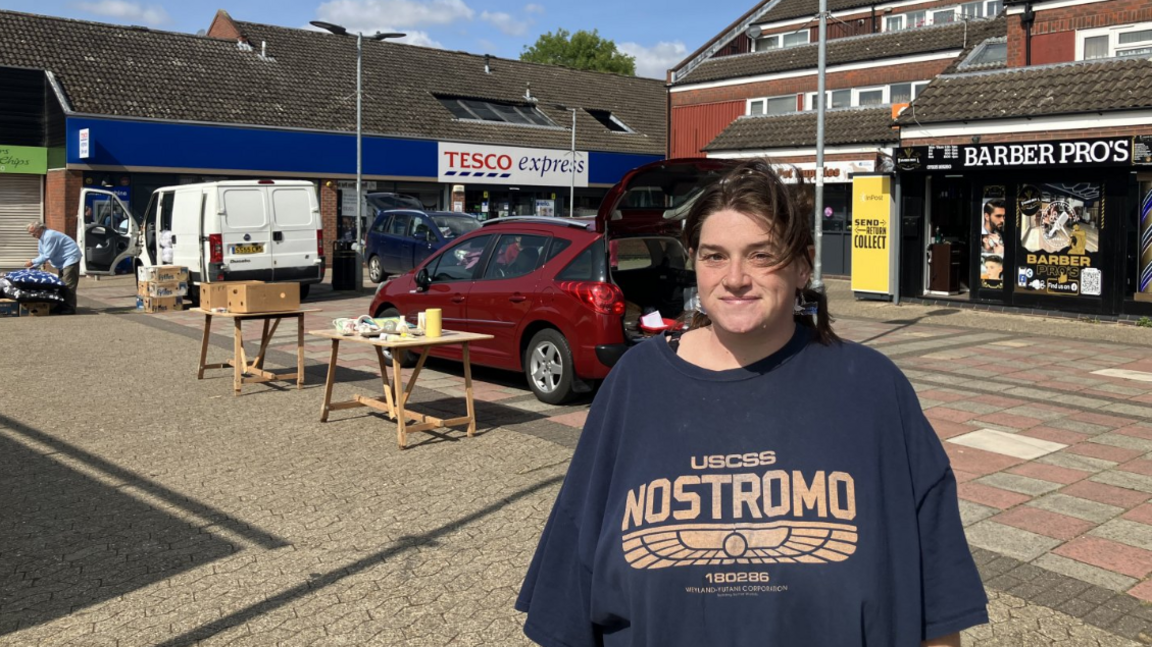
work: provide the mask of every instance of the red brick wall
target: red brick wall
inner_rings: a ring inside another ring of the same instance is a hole
[[[1013,133],[981,135],[979,144],[1015,142],[1033,142],[1055,140],[1084,139],[1111,137],[1122,137],[1132,135],[1152,135],[1152,124],[1140,126],[1070,130],[1057,130],[1026,133]],[[906,146],[958,144],[972,144],[972,135],[952,137],[908,139],[903,139],[901,145]]]
[[[1033,65],[1041,65],[1053,63],[1069,62],[1075,60],[1075,44],[1076,40],[1074,32],[1063,32],[1051,34],[1034,35],[1031,42],[1031,61]]]
[[[807,76],[680,92],[672,93],[672,107],[723,102],[816,91],[818,80],[814,73]],[[826,89],[830,90],[905,82],[930,80],[949,66],[954,59],[947,59],[910,64],[886,66],[832,73],[826,76]]]
[[[79,204],[80,192],[83,186],[83,175],[81,171],[60,169],[48,170],[45,185],[45,224],[50,228],[66,234],[75,239],[77,235],[77,212]]]
[[[1108,2],[1036,11],[1032,31],[1032,64],[1039,64],[1036,58],[1037,37],[1058,34],[1069,34],[1065,38],[1072,38],[1073,50],[1060,60],[1074,60],[1074,32],[1080,30],[1152,21],[1152,5],[1146,0],[1113,0]],[[1025,66],[1025,30],[1020,26],[1020,15],[1011,15],[1008,26],[1009,43],[1008,66]],[[1052,54],[1046,51],[1045,56]]]
[[[319,191],[320,210],[323,230],[326,263],[330,268],[332,261],[332,247],[333,241],[337,240],[337,202],[338,194],[336,180],[321,180]]]

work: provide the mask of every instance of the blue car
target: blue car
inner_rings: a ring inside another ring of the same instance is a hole
[[[374,221],[366,232],[365,253],[367,260],[370,280],[377,283],[383,281],[388,275],[404,273],[412,269],[440,248],[461,236],[480,227],[480,223],[476,217],[465,213],[445,212],[433,212],[411,209],[396,209],[378,212]]]

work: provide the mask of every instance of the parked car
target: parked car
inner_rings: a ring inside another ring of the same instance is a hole
[[[595,387],[628,348],[645,338],[636,325],[642,313],[657,311],[665,318],[676,318],[694,295],[695,277],[679,238],[683,218],[701,189],[720,175],[731,164],[721,160],[693,159],[658,162],[633,170],[608,192],[595,218],[514,217],[488,220],[477,230],[459,237],[406,273],[380,284],[368,311],[375,317],[402,316],[414,323],[420,311],[440,307],[445,328],[493,335],[492,341],[471,343],[471,361],[475,364],[522,372],[539,400],[557,405]],[[461,360],[462,349],[450,345],[434,348],[432,356]],[[412,365],[416,358],[405,350],[401,364]]]
[[[113,192],[89,187],[81,190],[77,243],[82,251],[81,273],[87,275],[109,275],[129,257],[135,265],[175,264],[188,267],[192,283],[241,280],[300,283],[301,298],[307,296],[311,284],[323,281],[325,270],[323,233],[315,185],[311,182],[291,180],[237,180],[162,187],[154,191],[142,220],[135,218]],[[190,300],[197,301],[199,290],[189,290]]]
[[[479,228],[480,222],[470,214],[447,212],[429,212],[413,209],[400,209],[379,212],[371,226],[365,232],[365,256],[367,260],[370,280],[380,283],[388,274],[398,274],[410,270],[448,243],[467,233]]]

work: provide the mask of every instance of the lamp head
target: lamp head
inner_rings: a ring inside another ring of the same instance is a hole
[[[347,29],[339,25],[318,20],[316,21],[310,21],[310,24],[314,26],[328,31],[337,35],[347,35]]]
[[[397,33],[391,32],[387,33],[381,32],[377,32],[376,34],[370,37],[373,40],[380,41],[391,38],[401,38],[406,37],[407,33]]]

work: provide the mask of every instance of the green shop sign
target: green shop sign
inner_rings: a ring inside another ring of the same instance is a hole
[[[0,144],[0,174],[29,174],[44,175],[47,171],[47,148],[41,147],[12,146]]]

